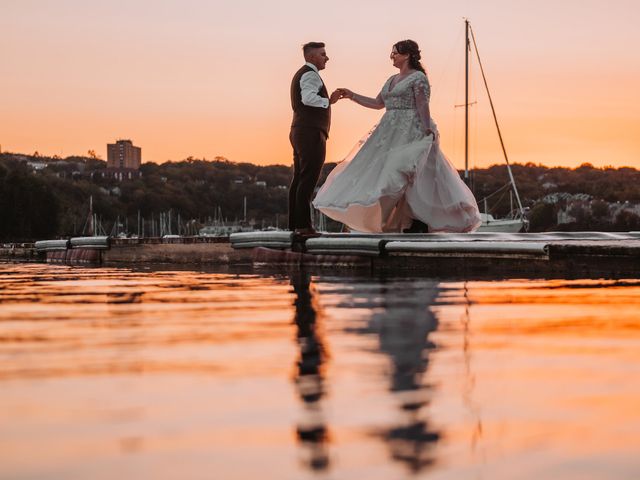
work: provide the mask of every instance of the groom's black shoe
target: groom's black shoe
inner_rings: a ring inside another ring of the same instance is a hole
[[[322,235],[321,233],[316,231],[314,228],[310,227],[308,228],[298,228],[294,230],[294,233],[299,236],[308,238],[313,237],[318,237]]]
[[[406,229],[403,229],[403,233],[427,233],[429,232],[429,228],[427,224],[419,220],[415,219],[414,218],[410,227]]]

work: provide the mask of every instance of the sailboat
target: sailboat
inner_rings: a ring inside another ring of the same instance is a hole
[[[243,211],[244,215],[242,221],[236,221],[230,222],[223,216],[221,207],[219,206],[216,208],[213,221],[199,229],[198,236],[209,237],[216,237],[220,238],[227,237],[234,233],[245,232],[251,232],[255,230],[247,221],[247,197],[245,196],[243,200]]]
[[[472,42],[490,105],[508,172],[509,182],[497,191],[477,202],[485,209],[481,214],[482,223],[478,230],[480,232],[497,232],[514,233],[528,230],[528,221],[523,208],[509,161],[486,78],[480,57],[475,37],[469,21],[465,18],[465,147],[465,162],[464,181],[470,186],[469,165],[469,62]],[[506,186],[510,188],[511,208],[509,217],[496,219],[488,210],[488,198],[502,191]],[[517,208],[513,209],[513,199],[514,195]]]

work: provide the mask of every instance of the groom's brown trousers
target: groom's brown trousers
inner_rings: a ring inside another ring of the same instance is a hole
[[[327,135],[322,129],[305,127],[293,127],[290,133],[290,139],[294,154],[294,172],[289,192],[289,230],[311,228],[311,199],[325,160]]]

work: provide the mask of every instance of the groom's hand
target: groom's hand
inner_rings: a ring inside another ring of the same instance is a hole
[[[331,105],[335,103],[341,98],[341,94],[340,89],[337,89],[331,94],[329,100]]]

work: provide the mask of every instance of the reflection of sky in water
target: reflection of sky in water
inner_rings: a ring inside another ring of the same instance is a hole
[[[638,470],[640,386],[632,380],[640,373],[640,322],[638,315],[640,283],[633,281],[569,281],[443,282],[418,278],[343,276],[295,272],[285,275],[68,268],[60,266],[0,265],[0,478],[368,478],[636,478]]]

